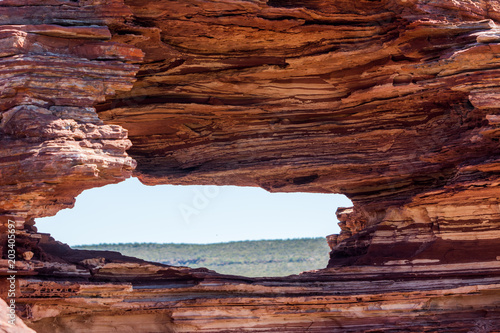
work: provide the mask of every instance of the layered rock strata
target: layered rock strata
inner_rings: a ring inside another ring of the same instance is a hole
[[[340,1],[320,2],[316,1],[282,2],[183,1],[177,2],[127,1],[135,18],[133,25],[113,31],[116,40],[130,43],[144,50],[145,58],[133,89],[113,97],[98,107],[100,118],[129,129],[133,145],[129,152],[138,162],[137,175],[146,184],[208,184],[259,186],[271,191],[304,191],[345,194],[354,202],[354,210],[341,221],[342,235],[329,238],[333,251],[330,265],[408,262],[414,259],[438,264],[449,261],[473,262],[487,253],[487,260],[494,263],[500,248],[494,240],[498,238],[499,106],[500,32],[498,24],[500,6],[494,2],[362,1],[356,4]]]
[[[38,248],[30,245],[29,240],[36,239],[33,217],[50,216],[64,208],[72,207],[76,196],[86,189],[118,182],[130,176],[136,162],[125,153],[131,145],[126,130],[117,125],[106,125],[98,118],[94,105],[120,90],[131,89],[139,66],[131,63],[142,60],[143,52],[128,45],[111,42],[110,26],[121,24],[131,16],[129,9],[118,1],[57,1],[5,0],[0,2],[0,205],[1,276],[2,299],[7,297],[10,283],[6,278],[18,274],[14,284],[19,288],[24,277],[38,274],[29,260],[44,262],[49,268],[53,263],[51,257],[43,256]],[[7,322],[9,311],[2,302],[0,311],[2,315],[0,328],[5,332],[32,332],[18,320],[14,326]],[[8,220],[16,225],[18,232],[15,246],[16,258],[10,258],[7,240]]]
[[[134,76],[138,68],[130,62],[142,59],[142,51],[130,46],[109,42],[111,34],[107,26],[125,20],[128,8],[112,3],[108,6],[79,3],[72,1],[52,1],[42,6],[36,1],[1,1],[0,6],[0,140],[2,148],[0,152],[0,213],[26,218],[53,215],[62,208],[72,207],[75,196],[85,189],[121,181],[130,175],[136,163],[124,152],[131,146],[126,130],[116,125],[106,125],[97,116],[93,105],[120,90],[129,90],[135,80]]]
[[[29,326],[40,332],[291,332],[498,332],[500,317],[500,276],[498,267],[489,267],[478,262],[473,265],[445,264],[430,267],[424,259],[405,266],[355,266],[304,273],[298,276],[279,278],[249,278],[221,275],[205,269],[193,269],[160,265],[122,256],[117,253],[97,251],[75,251],[43,234],[31,233],[22,236],[24,246],[37,250],[33,259],[24,265],[25,273],[35,275],[21,280],[19,285],[18,310]]]
[[[500,332],[500,199],[499,194],[500,84],[500,4],[484,0],[279,1],[208,1],[96,0],[64,1],[0,0],[1,85],[0,209],[4,234],[10,218],[18,227],[18,315],[37,332],[393,332]],[[251,279],[149,263],[111,253],[75,251],[37,232],[32,218],[49,215],[72,205],[75,196],[84,189],[119,181],[132,174],[135,163],[125,152],[137,161],[136,176],[147,184],[203,184],[259,186],[270,191],[344,193],[353,201],[354,207],[337,211],[342,233],[327,237],[332,250],[328,269],[285,278]]]

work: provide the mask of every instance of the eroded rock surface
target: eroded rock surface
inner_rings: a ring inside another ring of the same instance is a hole
[[[106,125],[98,118],[94,105],[120,90],[129,90],[132,86],[138,66],[131,63],[142,59],[143,53],[137,48],[109,41],[111,34],[108,27],[124,21],[131,15],[129,9],[118,1],[111,2],[89,1],[0,1],[0,196],[2,272],[1,290],[3,299],[7,297],[8,284],[6,277],[18,271],[17,284],[22,285],[23,276],[38,274],[28,263],[32,260],[45,262],[50,267],[54,264],[51,257],[43,256],[38,248],[27,241],[37,236],[26,236],[35,231],[32,217],[51,216],[61,209],[73,206],[75,196],[86,189],[118,182],[130,176],[136,162],[125,153],[131,145],[126,130],[117,125]],[[19,232],[16,245],[17,263],[8,260],[7,222],[13,220]],[[18,326],[9,325],[1,304],[0,328],[4,332],[31,332],[18,319]]]
[[[136,163],[124,152],[131,146],[126,130],[116,125],[106,125],[98,118],[93,105],[120,90],[127,90],[132,87],[138,67],[130,62],[142,59],[142,52],[134,47],[110,42],[111,34],[106,24],[110,25],[126,20],[124,13],[130,13],[125,6],[117,6],[117,2],[108,5],[69,1],[54,1],[41,5],[36,1],[1,1],[0,6],[0,110],[1,114],[0,131],[1,150],[0,155],[0,213],[14,215],[26,218],[53,215],[62,208],[72,207],[75,196],[85,189],[121,181],[129,176]]]
[[[0,210],[3,231],[11,218],[18,226],[19,315],[37,332],[387,332],[500,332],[500,148],[500,5],[497,1],[475,0],[286,1],[110,0],[51,1],[0,0],[1,90]],[[52,214],[70,205],[81,190],[122,180],[133,173],[147,184],[206,184],[260,186],[270,191],[302,191],[347,194],[355,206],[337,211],[342,233],[327,237],[332,250],[328,269],[285,278],[251,279],[149,263],[109,253],[74,251],[35,230],[33,218]]]

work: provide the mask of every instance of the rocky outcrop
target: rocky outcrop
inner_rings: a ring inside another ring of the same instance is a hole
[[[1,89],[0,209],[5,237],[9,219],[17,223],[19,287],[18,314],[37,332],[194,332],[381,332],[491,332],[500,331],[500,201],[499,194],[500,84],[500,4],[484,0],[277,1],[253,1],[52,0],[41,3],[32,0],[0,1]],[[133,173],[146,184],[205,184],[259,186],[274,192],[300,191],[347,194],[355,206],[337,211],[342,233],[327,237],[332,250],[328,269],[285,278],[255,279],[220,275],[214,272],[153,264],[111,253],[75,251],[36,231],[33,219],[72,205],[75,196],[84,189],[120,181]]]
[[[127,1],[136,19],[125,35],[121,29],[114,31],[116,40],[134,44],[146,53],[133,89],[113,97],[98,107],[100,118],[129,129],[133,145],[129,152],[138,162],[136,173],[144,183],[205,184],[260,186],[271,191],[305,191],[346,194],[354,203],[354,210],[338,212],[342,235],[329,237],[333,249],[330,266],[408,263],[416,259],[439,265],[446,263],[487,261],[496,266],[498,219],[498,112],[500,32],[497,22],[500,13],[498,4],[486,1],[469,2],[369,1],[356,3],[304,1],[300,2],[218,2],[217,6],[201,1],[161,2]]]
[[[399,237],[405,242],[405,233],[427,234],[410,256],[425,256],[422,248],[443,234],[470,231],[469,239],[475,240],[484,220],[492,222],[484,231],[494,239],[497,200],[495,180],[498,173],[498,82],[499,8],[496,3],[482,1],[474,2],[368,1],[355,4],[340,1],[330,2],[219,2],[214,6],[202,1],[167,2],[127,1],[136,19],[125,35],[122,30],[114,31],[116,40],[128,42],[144,50],[145,58],[133,89],[113,97],[98,107],[100,118],[129,129],[133,145],[129,152],[138,162],[137,175],[144,183],[205,184],[260,186],[271,191],[303,191],[344,193],[355,203],[354,216],[341,225],[343,231],[337,241],[344,240],[332,253],[332,266],[344,263],[342,256],[355,260],[351,253],[371,252],[362,262],[396,260],[377,249],[369,250],[376,229],[386,239],[390,228],[412,224],[401,233],[395,230],[389,243]],[[475,219],[478,206],[483,215],[484,219]],[[431,255],[440,260],[443,254],[438,251]]]
[[[494,137],[495,99],[498,32],[494,19],[498,12],[487,2],[479,2],[475,13],[457,4],[425,6],[419,2],[365,1],[354,7],[348,2],[329,2],[323,7],[316,1],[303,1],[298,3],[249,1],[242,4],[221,1],[214,7],[203,1],[160,2],[127,1],[137,20],[125,33],[118,29],[115,39],[128,42],[144,49],[145,59],[133,89],[114,97],[98,107],[100,117],[109,123],[118,124],[128,128],[133,145],[129,152],[138,162],[137,174],[145,183],[214,184],[231,184],[260,186],[272,191],[304,191],[344,193],[360,204],[382,207],[407,201],[418,193],[447,185],[462,164],[478,163],[478,151],[489,152],[481,156],[490,156],[497,150]]]
[[[17,269],[19,274],[32,275],[19,281],[18,312],[34,330],[38,332],[173,332],[378,332],[382,331],[421,332],[496,332],[500,321],[499,295],[500,278],[498,267],[491,267],[479,262],[472,265],[453,264],[433,266],[424,260],[416,260],[410,265],[377,265],[353,266],[305,273],[283,278],[249,278],[221,275],[205,269],[193,269],[149,263],[110,252],[73,250],[43,234],[32,232],[19,236],[24,247],[31,246],[35,253],[33,259]]]
[[[127,45],[110,42],[111,34],[108,27],[124,21],[132,14],[120,1],[105,3],[98,1],[50,1],[8,0],[0,2],[0,211],[1,218],[0,233],[2,263],[0,288],[4,299],[10,294],[8,277],[19,274],[12,284],[22,289],[22,277],[37,274],[30,262],[43,262],[47,269],[56,264],[31,242],[36,238],[33,217],[53,215],[61,209],[73,206],[75,196],[86,189],[118,182],[130,176],[136,162],[125,153],[131,144],[127,137],[127,131],[119,126],[105,124],[98,118],[94,105],[119,90],[126,90],[132,87],[138,67],[131,63],[142,59],[142,51]],[[2,332],[33,332],[17,320],[15,326],[7,322],[10,309],[4,310],[2,302],[0,325]],[[9,220],[19,229],[14,249],[9,247],[7,241]],[[16,252],[16,256],[9,254],[9,250]],[[19,291],[15,295],[19,300]]]
[[[0,131],[0,140],[2,148],[0,152],[0,212],[25,218],[53,215],[62,208],[72,207],[75,196],[85,189],[121,181],[129,176],[136,163],[125,152],[131,145],[125,129],[115,125],[106,125],[98,118],[93,105],[120,90],[129,90],[135,80],[134,76],[138,68],[129,62],[142,60],[142,52],[130,46],[107,42],[112,36],[106,24],[113,25],[126,19],[125,13],[131,14],[125,6],[118,7],[116,2],[105,6],[96,1],[94,6],[89,2],[80,4],[70,1],[53,1],[41,6],[35,1],[17,1],[0,2],[0,83],[1,87],[0,110],[1,114]]]

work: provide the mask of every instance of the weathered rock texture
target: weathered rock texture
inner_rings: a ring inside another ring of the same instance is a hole
[[[129,46],[106,41],[112,37],[106,24],[112,25],[124,20],[130,13],[125,6],[83,5],[70,1],[49,1],[45,7],[37,1],[16,1],[0,1],[0,110],[1,114],[0,131],[0,192],[0,213],[25,217],[53,215],[62,208],[72,207],[75,196],[85,189],[121,181],[130,175],[135,163],[125,152],[130,146],[125,129],[115,125],[106,125],[98,118],[93,105],[118,91],[131,89],[137,66],[127,62],[142,60],[142,51]]]
[[[32,217],[52,215],[63,208],[72,207],[76,195],[86,189],[120,181],[130,176],[136,162],[124,152],[131,146],[126,130],[116,125],[106,125],[99,119],[93,106],[118,90],[131,89],[138,66],[130,62],[142,60],[143,52],[128,45],[110,42],[111,34],[108,27],[124,21],[132,14],[121,2],[102,3],[98,1],[57,1],[5,0],[0,2],[0,213],[3,217],[1,231],[2,274],[11,275],[7,258],[7,222],[9,218],[15,221],[20,232],[16,248],[18,259],[16,269],[20,275],[16,283],[21,284],[22,275],[36,275],[34,267],[23,263],[23,259],[45,261],[49,268],[54,264],[50,257],[42,256],[37,249],[25,242],[21,236],[34,231]],[[10,326],[2,308],[0,329],[5,332],[32,332],[22,326]],[[6,288],[8,284],[4,275],[1,282],[2,298],[7,296]]]
[[[18,224],[19,286],[19,314],[37,332],[478,332],[500,332],[500,79],[500,5],[497,1],[473,0],[284,1],[110,0],[51,1],[0,0],[1,55],[0,208],[4,230],[9,217]],[[213,272],[163,266],[107,253],[74,251],[36,231],[33,219],[72,205],[74,196],[84,189],[122,180],[131,174],[135,163],[125,152],[138,162],[135,175],[147,184],[222,184],[260,186],[271,191],[303,191],[347,194],[355,207],[338,211],[342,233],[327,237],[332,249],[329,269],[286,278],[252,279],[219,275]]]
[[[18,275],[28,275],[19,281],[18,312],[36,332],[291,332],[497,332],[500,318],[499,298],[500,278],[498,271],[478,262],[474,265],[441,265],[435,268],[423,261],[404,266],[355,266],[305,273],[299,276],[262,279],[220,275],[205,269],[192,269],[154,264],[108,252],[73,250],[43,234],[38,234],[32,230],[18,235],[23,251],[29,249],[34,252],[33,260],[18,264]]]

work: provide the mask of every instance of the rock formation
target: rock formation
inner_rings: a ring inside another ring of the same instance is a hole
[[[129,62],[142,59],[142,52],[130,46],[106,42],[112,37],[106,24],[115,24],[125,19],[128,12],[124,6],[105,6],[96,1],[96,6],[81,6],[73,1],[46,1],[48,6],[39,6],[37,1],[12,1],[0,2],[1,97],[0,102],[1,121],[0,126],[1,157],[0,162],[0,186],[2,193],[0,201],[0,212],[26,218],[53,215],[62,208],[72,207],[75,196],[85,189],[121,181],[130,175],[135,163],[125,152],[130,146],[125,129],[115,125],[106,125],[98,118],[93,105],[119,90],[127,90],[132,87],[138,67]],[[99,21],[102,26],[95,26]]]
[[[0,211],[5,245],[9,220],[17,224],[18,315],[37,332],[500,332],[500,79],[500,3],[486,0],[328,0],[277,0],[221,1],[193,0],[4,0],[0,2],[1,85],[0,106]],[[73,205],[74,197],[84,189],[120,181],[132,174],[146,184],[205,184],[259,186],[270,191],[344,193],[355,206],[337,211],[342,233],[327,237],[332,250],[328,269],[283,278],[252,279],[149,263],[111,253],[74,250],[35,230],[34,219]],[[4,274],[8,271],[7,246],[2,246]],[[4,279],[0,285],[3,296],[7,286]]]

